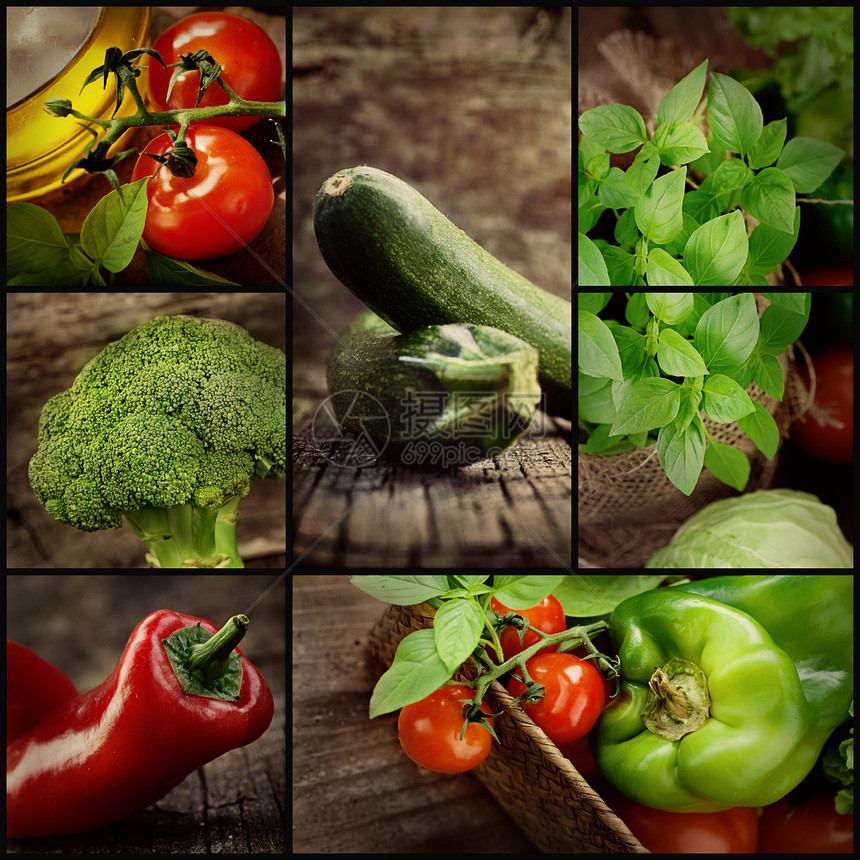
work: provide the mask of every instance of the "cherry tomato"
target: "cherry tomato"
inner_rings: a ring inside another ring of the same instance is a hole
[[[533,681],[544,686],[546,691],[542,700],[525,703],[524,710],[557,746],[565,745],[581,739],[591,730],[601,713],[605,703],[604,685],[600,674],[591,663],[584,661],[569,653],[549,653],[536,655],[526,662],[526,668]],[[507,689],[510,695],[517,697],[525,691],[525,685],[516,675],[509,683]]]
[[[494,597],[491,600],[491,609],[502,615],[512,611],[524,617],[532,627],[549,634],[561,632],[566,629],[566,621],[563,609],[555,597],[549,595],[536,605],[527,609],[510,610]],[[520,643],[519,630],[513,626],[507,626],[499,634],[505,661],[538,642],[540,638],[536,632],[525,631],[522,647]],[[558,646],[550,646],[537,653],[556,652]],[[490,656],[495,660],[495,652],[489,649]]]
[[[818,459],[837,464],[848,464],[853,462],[853,347],[840,347],[812,357],[813,365],[816,376],[816,390],[815,399],[809,412],[791,424],[790,437],[797,446]]]
[[[831,853],[853,853],[853,816],[836,812],[832,792],[814,796],[793,810],[785,798],[764,808],[760,824],[760,839],[758,851],[765,854],[806,853],[814,854]]]
[[[475,693],[467,686],[454,684],[446,686],[432,693],[423,700],[406,706],[401,710],[398,720],[398,732],[401,745],[407,756],[420,766],[439,773],[460,773],[472,769],[485,760],[490,752],[492,738],[487,729],[477,724],[467,726],[463,740],[460,736],[464,720],[464,700],[471,700]],[[480,708],[487,714],[492,713],[483,701]]]
[[[162,33],[153,45],[166,65],[176,62],[181,54],[205,50],[222,66],[222,79],[243,99],[255,101],[277,101],[280,94],[282,66],[278,49],[265,31],[252,21],[234,14],[222,12],[201,12],[182,18]],[[153,57],[148,64],[150,98],[156,110],[161,111],[195,107],[199,88],[200,72],[185,72],[175,81],[168,104],[166,97],[170,79],[176,68],[163,68]],[[260,117],[218,117],[205,122],[239,131],[249,128],[259,121]],[[198,107],[227,104],[230,98],[217,82],[209,86]]]
[[[166,167],[147,157],[145,153],[163,154],[174,146],[165,132],[150,142],[142,152],[134,168],[132,182],[151,176],[147,189],[149,203],[143,237],[152,248],[164,255],[182,260],[199,260],[221,256],[239,250],[258,236],[272,211],[274,200],[271,176],[261,156],[246,140],[228,129],[205,125],[189,127],[185,140],[199,158],[194,174],[188,178],[173,175]]]

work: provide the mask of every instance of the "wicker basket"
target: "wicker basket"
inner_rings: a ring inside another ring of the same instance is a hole
[[[498,682],[493,682],[489,691],[490,705],[494,712],[502,711],[503,715],[495,720],[495,729],[501,744],[494,744],[487,761],[471,771],[489,790],[540,851],[547,853],[649,853],[580,775],[571,763],[519,707],[512,706],[512,699]],[[390,606],[370,634],[371,652],[383,667],[391,666],[398,643],[410,632],[432,626],[434,611],[428,604],[407,607]]]

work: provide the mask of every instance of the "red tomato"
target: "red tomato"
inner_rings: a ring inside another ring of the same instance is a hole
[[[257,237],[266,223],[273,207],[274,195],[270,173],[260,154],[242,137],[227,129],[205,125],[189,127],[186,141],[199,159],[194,173],[190,178],[173,175],[166,167],[147,157],[145,153],[164,154],[174,146],[165,132],[150,142],[142,152],[134,168],[132,182],[151,175],[147,190],[149,204],[143,238],[153,249],[167,256],[183,260],[197,260],[217,257],[237,251]]]
[[[533,681],[544,686],[546,691],[542,700],[525,703],[524,710],[555,744],[561,746],[579,740],[589,732],[601,714],[605,701],[603,681],[600,674],[591,663],[583,661],[570,653],[547,653],[537,655],[526,662],[526,668]],[[526,685],[516,675],[509,683],[507,689],[510,695],[517,697],[525,691]]]
[[[472,769],[486,759],[491,747],[492,737],[485,727],[475,724],[467,726],[463,740],[460,736],[464,720],[464,700],[471,700],[475,693],[467,686],[454,684],[445,686],[416,703],[405,706],[401,711],[398,720],[398,732],[401,745],[407,756],[419,765],[433,771],[443,773],[460,773]],[[492,713],[483,701],[480,709],[488,714]]]
[[[512,611],[524,617],[532,627],[549,634],[561,632],[566,629],[566,621],[563,609],[555,597],[549,595],[536,605],[527,609],[511,610],[495,598],[491,598],[491,609],[502,615]],[[505,661],[539,641],[540,637],[534,631],[526,631],[523,640],[523,646],[520,645],[520,630],[513,626],[507,626],[499,633]],[[557,646],[551,646],[537,653],[557,652]],[[488,654],[495,659],[495,652],[490,649]]]
[[[853,267],[834,267],[834,268],[818,270],[809,273],[801,274],[802,286],[853,286],[854,276]]]
[[[759,826],[755,808],[738,807],[715,813],[676,813],[653,809],[614,792],[603,792],[612,808],[642,844],[653,853],[749,853],[754,853],[758,842]]]
[[[853,853],[853,815],[837,813],[834,806],[833,793],[816,795],[793,810],[785,798],[764,808],[760,823],[760,840],[758,850],[762,854],[808,853],[812,854],[833,853]]]
[[[222,12],[201,12],[182,18],[162,33],[152,47],[158,51],[165,64],[175,63],[181,54],[205,50],[222,66],[222,79],[243,99],[255,101],[277,101],[280,94],[282,66],[278,49],[265,31],[252,21],[234,14]],[[175,68],[164,69],[153,57],[148,61],[150,98],[158,111],[195,107],[199,88],[200,72],[184,72],[174,84],[168,105],[166,98],[169,83]],[[260,117],[219,117],[205,122],[239,131],[249,128],[259,121]],[[217,82],[209,86],[199,106],[204,107],[227,104],[230,98]]]
[[[848,464],[853,462],[853,347],[840,347],[812,357],[816,380],[816,390],[815,399],[809,412],[791,425],[791,439],[806,452],[819,459],[838,464]],[[837,422],[842,426],[835,426],[833,422]]]

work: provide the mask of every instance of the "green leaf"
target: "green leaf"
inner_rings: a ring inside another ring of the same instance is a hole
[[[378,681],[371,697],[369,711],[370,719],[391,712],[422,699],[441,687],[452,674],[437,652],[434,629],[422,629],[410,633],[400,643],[391,666]]]
[[[671,376],[692,377],[708,374],[708,370],[699,354],[691,342],[686,340],[677,332],[672,329],[663,329],[659,335],[657,358],[658,364],[664,373]]]
[[[640,114],[630,106],[614,104],[597,107],[584,112],[579,119],[579,127],[585,135],[613,153],[623,153],[631,151],[647,141],[647,133],[644,121]]]
[[[597,314],[607,306],[613,294],[607,292],[598,292],[594,293],[588,292],[578,292],[577,297],[578,309],[585,310],[592,313]]]
[[[683,266],[681,262],[673,257],[662,248],[657,247],[652,249],[648,252],[646,271],[645,275],[649,286],[693,286],[692,278]]]
[[[752,169],[759,169],[772,165],[777,159],[782,151],[786,136],[787,120],[783,118],[769,123],[763,127],[762,134],[758,142],[749,155],[749,164]]]
[[[397,605],[415,605],[446,593],[449,589],[446,575],[404,575],[350,575],[351,584],[373,597],[386,603]]]
[[[754,380],[764,392],[782,402],[784,392],[784,377],[781,365],[776,357],[756,350],[752,353],[751,360]]]
[[[731,373],[746,362],[757,342],[759,331],[759,319],[752,293],[745,293],[718,302],[703,313],[696,328],[694,344],[712,373]]]
[[[750,472],[750,463],[746,455],[741,451],[726,444],[718,442],[712,438],[709,442],[704,458],[704,465],[717,479],[739,491],[743,491],[748,483]]]
[[[494,578],[494,595],[504,605],[514,610],[530,608],[534,606],[548,595],[554,593],[556,589],[564,580],[569,578],[565,575],[550,575],[516,574],[500,575],[496,574]]]
[[[745,210],[759,220],[779,230],[792,233],[794,228],[796,197],[795,190],[789,177],[778,168],[772,167],[761,170],[741,192],[741,204]]]
[[[846,154],[844,150],[832,144],[809,137],[795,137],[787,143],[778,160],[777,167],[792,181],[796,193],[810,193],[816,190],[830,175]]]
[[[670,481],[683,493],[689,496],[694,490],[703,466],[706,440],[703,426],[700,418],[697,415],[684,431],[679,431],[673,422],[660,429],[657,442],[657,451],[659,460]]]
[[[33,285],[49,286],[59,285],[66,286],[86,284],[92,266],[81,253],[70,247],[72,238],[64,235],[55,217],[45,209],[30,203],[16,202],[7,204],[7,272],[7,284],[16,286]],[[76,256],[83,265],[79,267],[73,262]]]
[[[730,151],[744,155],[750,152],[757,143],[761,135],[763,126],[763,118],[760,106],[750,92],[742,85],[728,76],[712,72],[708,92],[708,122],[713,139]]]
[[[444,602],[434,616],[435,641],[437,652],[451,674],[464,662],[478,645],[484,626],[484,617],[479,605],[473,599],[452,599]]]
[[[667,166],[673,166],[687,164],[708,153],[708,146],[703,134],[697,127],[687,122],[679,122],[670,126],[662,143],[659,147],[660,159],[661,163]]]
[[[627,390],[627,394],[619,405],[617,413],[611,429],[611,435],[621,435],[646,431],[663,426],[674,420],[680,408],[680,386],[668,379],[655,377],[646,379],[632,384]]]
[[[702,391],[700,387],[692,387],[686,383],[690,382],[689,378],[681,388],[681,403],[678,414],[674,420],[676,427],[679,431],[684,431],[693,419],[698,413],[702,398]]]
[[[658,107],[657,119],[659,123],[673,123],[689,119],[698,106],[702,98],[706,79],[708,60],[704,60],[676,84],[663,98]]]
[[[671,325],[681,323],[692,312],[694,305],[694,301],[692,293],[667,293],[645,292],[645,299],[648,306],[651,311],[659,321]],[[654,335],[659,331],[655,328]]]
[[[633,190],[626,181],[626,177],[621,168],[613,167],[599,186],[597,192],[599,201],[606,207],[617,210],[624,209],[634,206],[639,196]]]
[[[795,313],[804,315],[808,317],[810,310],[811,294],[807,292],[765,292],[761,294],[773,304]]]
[[[721,374],[712,374],[705,382],[703,390],[703,408],[707,416],[713,420],[722,423],[729,423],[754,412],[753,401],[741,386],[735,381],[729,377]]]
[[[796,205],[794,216],[794,227],[793,232],[789,233],[775,228],[767,224],[760,224],[753,230],[749,240],[749,252],[747,262],[748,267],[755,272],[766,274],[775,270],[777,266],[787,258],[793,249],[798,237],[800,224],[800,207]]]
[[[764,310],[760,323],[760,335],[758,345],[760,349],[773,355],[777,355],[785,351],[798,338],[805,328],[809,315],[810,304],[807,293],[793,295],[807,298],[805,311],[797,312],[776,304],[772,304]]]
[[[659,154],[654,147],[646,144],[637,154],[632,165],[626,170],[625,181],[637,199],[643,195],[652,184],[656,177],[660,167]]]
[[[774,419],[761,404],[753,401],[755,412],[738,420],[738,424],[756,446],[768,459],[772,459],[776,454],[779,443],[779,431]]]
[[[125,269],[130,263],[137,249],[145,224],[148,201],[146,189],[149,177],[120,187],[123,195],[114,190],[103,196],[85,219],[81,231],[81,245],[85,253],[98,264],[115,273]]]
[[[611,286],[606,264],[599,250],[592,240],[583,234],[579,232],[578,249],[578,282],[580,286]]]
[[[595,315],[587,311],[578,310],[578,326],[579,370],[588,375],[598,377],[606,377],[620,381],[623,380],[622,366],[616,342],[606,324]]]
[[[693,279],[694,284],[701,286],[721,286],[732,285],[746,262],[749,246],[742,213],[738,210],[719,217],[707,222],[693,232],[686,244],[684,254],[685,264]]]
[[[708,177],[708,192],[715,195],[721,193],[738,189],[745,187],[753,178],[753,173],[740,159],[732,158],[721,163],[713,174]]]
[[[634,211],[637,225],[649,243],[664,244],[672,240],[683,228],[682,207],[685,187],[686,167],[678,169],[656,179],[648,190],[636,204]]]

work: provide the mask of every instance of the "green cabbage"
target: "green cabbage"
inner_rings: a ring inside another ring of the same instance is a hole
[[[853,568],[853,547],[846,540],[838,525],[835,511],[811,494],[792,490],[758,490],[742,496],[715,501],[688,519],[678,530],[669,544],[653,554],[646,567],[666,569],[743,568]]]

